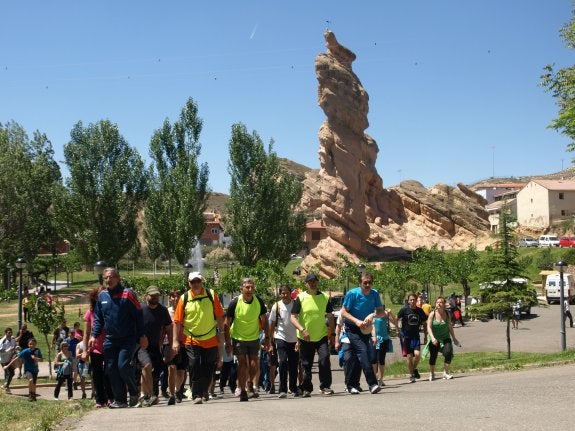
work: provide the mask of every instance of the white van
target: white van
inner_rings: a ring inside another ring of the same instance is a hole
[[[543,235],[539,237],[538,242],[538,246],[541,247],[559,247],[560,243],[560,241],[558,237],[554,235]]]
[[[558,273],[547,275],[545,286],[545,292],[547,303],[549,304],[554,301],[558,303],[560,302],[560,292],[559,288],[560,282],[560,274]],[[569,303],[573,303],[575,299],[575,279],[573,274],[567,273],[563,273],[564,297]]]

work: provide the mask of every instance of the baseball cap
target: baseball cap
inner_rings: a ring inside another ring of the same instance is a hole
[[[318,277],[314,274],[312,273],[310,273],[305,277],[305,281],[306,283],[313,280],[318,281]]]
[[[150,286],[146,289],[146,294],[149,295],[159,295],[160,293],[159,288],[156,286],[152,286],[154,285]]]
[[[188,277],[189,282],[190,281],[192,281],[195,279],[203,280],[203,278],[200,272],[191,272]]]

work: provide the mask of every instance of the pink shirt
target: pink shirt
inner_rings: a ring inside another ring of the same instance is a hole
[[[103,344],[105,339],[105,330],[103,328],[101,333],[96,339],[91,351],[98,354],[104,354]],[[85,314],[83,320],[86,322],[90,322],[90,327],[93,328],[94,318],[94,314],[92,310],[88,310]]]

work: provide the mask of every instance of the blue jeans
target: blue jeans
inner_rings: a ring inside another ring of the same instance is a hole
[[[349,386],[358,388],[359,384],[360,374],[358,368],[362,369],[366,379],[367,383],[370,388],[378,383],[371,364],[372,360],[372,354],[371,339],[370,335],[364,335],[359,333],[348,331],[346,333],[350,342],[348,346],[348,357],[352,362],[351,368],[349,377],[347,369],[346,370],[346,379]],[[354,358],[359,367],[354,367],[353,362]]]
[[[136,381],[135,369],[131,362],[137,347],[135,338],[126,338],[128,339],[114,340],[106,339],[104,343],[104,353],[106,364],[106,373],[109,378],[114,396],[115,401],[122,403],[127,403],[127,397],[126,386],[130,395],[137,396],[138,392]]]
[[[4,371],[4,384],[6,388],[9,388],[11,381],[15,374],[14,368],[13,367],[9,367],[8,369]],[[2,367],[8,365],[9,361],[1,364]]]

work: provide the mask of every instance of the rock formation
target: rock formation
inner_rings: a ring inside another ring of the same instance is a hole
[[[456,189],[443,184],[428,190],[416,181],[405,181],[397,188],[386,190],[375,166],[378,150],[377,142],[364,132],[369,125],[367,117],[369,96],[351,67],[356,54],[339,44],[332,32],[326,31],[325,36],[327,51],[316,56],[315,66],[318,83],[318,101],[327,118],[321,126],[319,131],[320,151],[320,174],[308,173],[304,182],[304,196],[300,205],[309,211],[321,208],[322,221],[326,227],[328,238],[321,241],[303,261],[304,270],[319,262],[323,275],[335,276],[335,266],[342,260],[336,256],[340,253],[357,262],[360,258],[382,260],[422,246],[438,246],[464,248],[487,230],[489,226],[481,198],[462,185]]]

